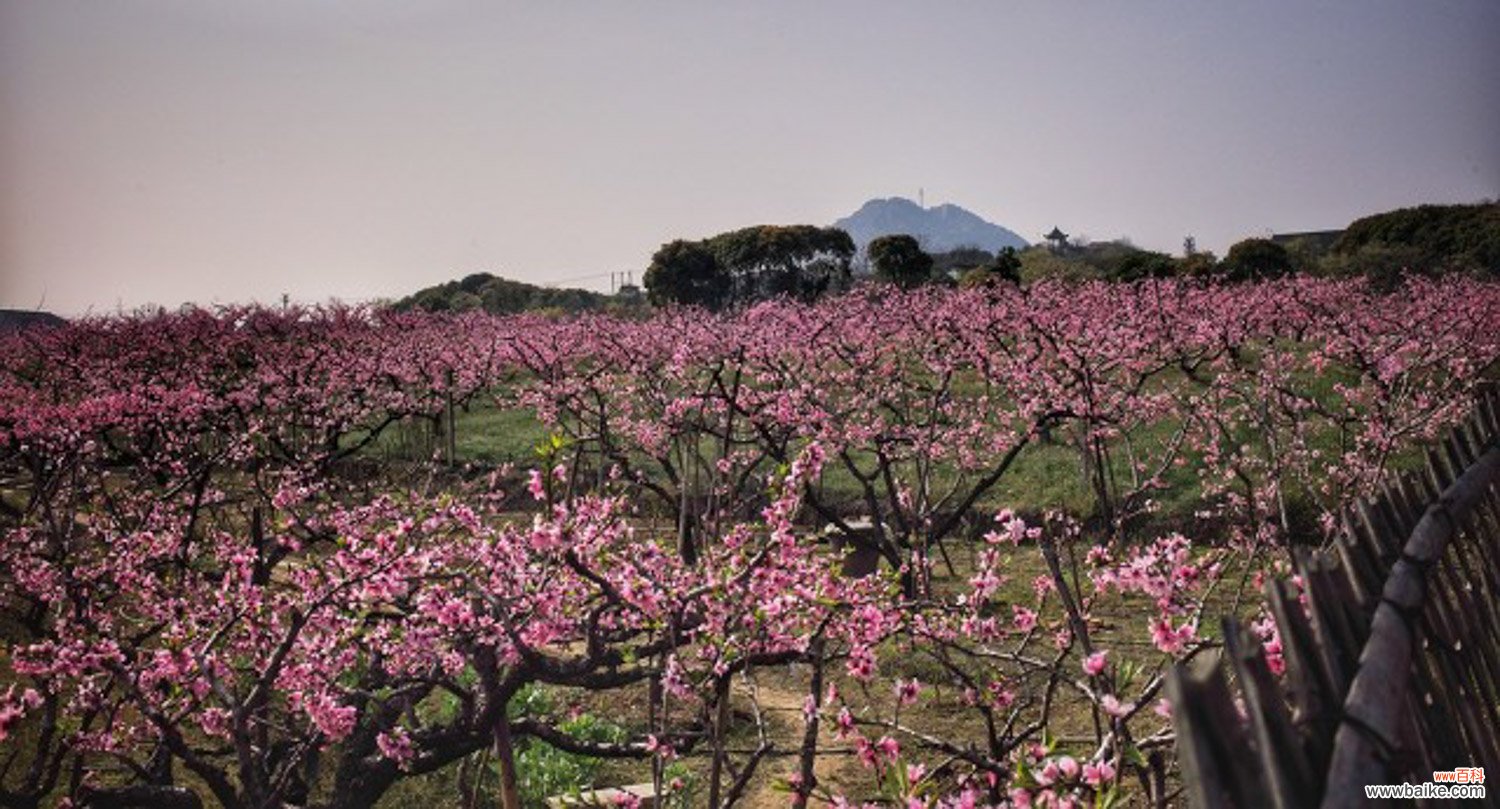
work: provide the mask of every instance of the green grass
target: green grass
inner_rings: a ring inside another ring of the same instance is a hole
[[[536,462],[535,446],[547,437],[549,431],[530,411],[520,408],[503,410],[487,403],[457,414],[455,428],[457,457],[460,462],[472,461],[492,464],[507,463],[527,464]]]
[[[529,410],[522,408],[503,409],[488,401],[481,401],[456,411],[454,424],[456,461],[462,463],[533,465],[537,462],[535,446],[547,437],[548,431]],[[446,440],[429,419],[411,419],[388,427],[365,451],[366,455],[388,461],[424,462],[445,452]]]

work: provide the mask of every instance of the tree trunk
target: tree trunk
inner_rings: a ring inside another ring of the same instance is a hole
[[[718,809],[722,790],[723,771],[726,757],[725,742],[730,715],[729,677],[725,675],[717,679],[715,691],[715,717],[713,723],[713,745],[708,798],[708,806],[712,809]]]
[[[496,724],[494,735],[494,752],[499,771],[499,804],[502,809],[522,809],[515,759],[509,720],[502,716]]]
[[[818,711],[823,695],[823,642],[820,637],[809,645],[812,670],[809,692],[814,703],[814,712],[807,721],[799,755],[799,776],[792,804],[794,809],[806,809],[813,791],[817,785],[815,769],[820,721]]]

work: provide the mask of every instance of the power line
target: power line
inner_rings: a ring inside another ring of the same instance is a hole
[[[547,281],[541,284],[541,286],[553,288],[566,284],[598,279],[610,278],[615,274],[612,272],[600,272],[585,275],[581,275]]]

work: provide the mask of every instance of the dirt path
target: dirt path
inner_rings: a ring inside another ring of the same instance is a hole
[[[805,672],[789,673],[785,668],[758,672],[755,678],[755,695],[768,727],[767,733],[780,755],[772,756],[763,761],[740,805],[750,809],[784,809],[791,803],[789,793],[775,786],[796,774],[799,766],[797,752],[800,748],[804,731],[802,710],[807,691]],[[836,752],[847,747],[847,743],[838,740],[833,733],[833,723],[825,720],[819,726],[819,754],[814,765],[814,774],[822,786],[852,783],[860,777],[859,766],[852,756]],[[741,681],[737,688],[738,695],[745,703],[748,711],[751,694],[748,684]],[[815,799],[813,806],[824,805]]]

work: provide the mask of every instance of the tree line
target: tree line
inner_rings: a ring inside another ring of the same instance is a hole
[[[694,305],[717,311],[782,296],[805,301],[848,288],[863,268],[872,278],[910,289],[928,284],[984,288],[1001,283],[1028,284],[1043,280],[1132,282],[1147,278],[1186,277],[1236,282],[1268,279],[1298,273],[1337,278],[1363,276],[1378,288],[1393,289],[1406,274],[1433,275],[1457,272],[1484,278],[1500,278],[1500,204],[1482,203],[1469,205],[1425,205],[1372,215],[1354,221],[1345,230],[1276,238],[1247,238],[1231,246],[1223,257],[1197,247],[1193,237],[1185,239],[1181,256],[1139,248],[1124,240],[1096,242],[1063,237],[1021,250],[1007,247],[996,254],[973,246],[929,253],[913,235],[895,234],[875,238],[861,252],[848,233],[836,228],[805,225],[745,227],[698,240],[678,239],[665,243],[653,255],[643,278],[645,291],[628,286],[615,295],[579,289],[540,287],[483,272],[421,290],[393,304],[394,309],[459,312],[481,310],[496,314],[536,311],[564,314],[605,310],[619,314],[645,314],[647,301],[653,305]]]
[[[867,244],[863,255],[871,278],[909,289],[927,285],[986,287],[1001,283],[1028,284],[1044,280],[1133,282],[1149,278],[1185,277],[1234,282],[1272,279],[1296,273],[1330,277],[1363,276],[1379,289],[1392,289],[1404,274],[1435,275],[1456,272],[1487,278],[1500,277],[1500,204],[1485,203],[1470,205],[1426,205],[1362,217],[1343,231],[1300,237],[1248,238],[1233,244],[1222,258],[1199,248],[1189,236],[1180,256],[1139,248],[1124,240],[1091,243],[1056,232],[1059,238],[1021,250],[1006,248],[994,253],[972,246],[929,254],[913,235],[895,234],[878,237]],[[700,241],[670,241],[655,253],[645,279],[651,303],[701,305],[713,311],[790,292],[802,300],[847,285],[856,253],[846,234],[831,228],[761,226],[734,231]],[[807,284],[798,273],[813,254],[832,258],[833,274],[815,276],[817,283]]]

